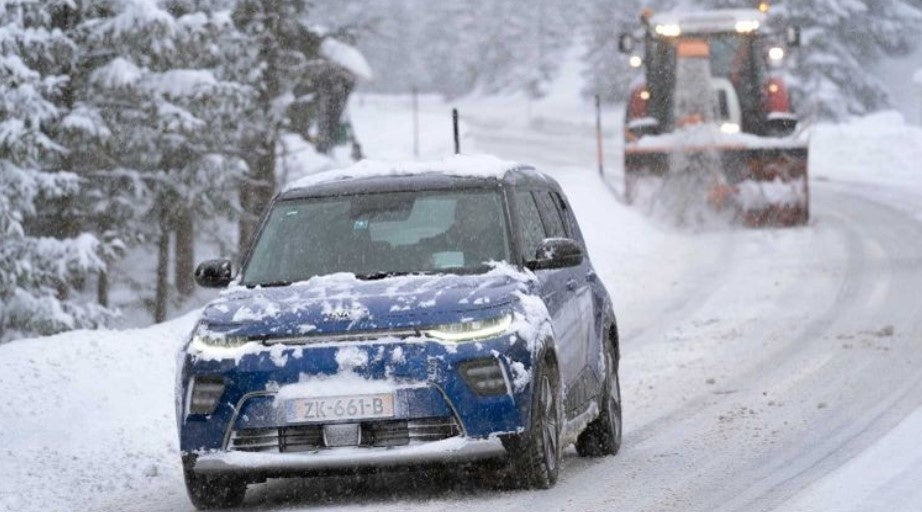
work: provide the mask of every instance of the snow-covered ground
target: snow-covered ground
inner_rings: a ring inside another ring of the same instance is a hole
[[[449,480],[414,482],[404,477],[273,481],[252,488],[244,509],[277,510],[601,510],[922,511],[922,371],[922,153],[922,130],[910,128],[894,113],[878,114],[846,125],[816,127],[811,148],[813,219],[807,228],[687,233],[653,221],[619,202],[620,111],[606,111],[606,177],[596,173],[593,108],[571,98],[573,87],[561,86],[540,102],[521,97],[471,98],[458,102],[464,124],[463,149],[533,163],[557,177],[570,198],[590,245],[590,255],[613,296],[622,332],[622,378],[626,427],[623,450],[617,458],[587,460],[568,451],[557,487],[549,491],[503,492]],[[191,328],[196,311],[176,320],[145,329],[73,333],[0,345],[0,511],[175,511],[192,509],[184,494],[173,417],[174,353]],[[412,157],[412,119],[408,97],[358,95],[352,105],[353,120],[367,154],[381,159]],[[451,149],[450,105],[429,96],[421,98],[421,155],[426,158],[445,156]]]

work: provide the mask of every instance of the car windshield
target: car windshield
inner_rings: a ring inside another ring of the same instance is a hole
[[[489,268],[488,262],[509,260],[509,242],[502,197],[498,190],[473,189],[464,191],[428,191],[361,194],[281,201],[274,206],[245,267],[242,281],[244,285],[282,285],[320,275],[348,272],[367,279],[414,273],[477,273]]]

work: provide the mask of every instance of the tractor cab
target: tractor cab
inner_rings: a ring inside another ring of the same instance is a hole
[[[790,135],[797,123],[783,79],[773,73],[784,59],[786,48],[799,45],[799,30],[792,30],[781,36],[766,30],[766,15],[761,9],[730,9],[697,12],[681,12],[652,15],[647,11],[643,16],[643,49],[635,53],[634,42],[637,38],[632,34],[621,35],[620,51],[632,54],[631,65],[645,67],[645,75],[632,86],[626,121],[626,136],[631,140],[647,134],[669,133],[686,122],[682,114],[676,114],[677,70],[686,59],[708,60],[710,84],[689,84],[713,96],[714,111],[710,116],[725,133],[746,133],[762,136]]]

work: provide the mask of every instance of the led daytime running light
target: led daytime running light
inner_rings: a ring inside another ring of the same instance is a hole
[[[439,326],[424,332],[425,335],[439,340],[453,342],[467,342],[494,337],[502,334],[509,330],[512,324],[513,319],[511,313],[501,316],[484,320],[469,321],[458,323]]]

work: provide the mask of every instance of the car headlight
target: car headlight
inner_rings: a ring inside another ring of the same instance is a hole
[[[438,326],[425,331],[424,334],[430,337],[443,341],[455,342],[455,343],[475,341],[498,336],[508,331],[512,324],[513,320],[512,314],[506,314],[498,317],[481,320],[475,320]]]
[[[250,341],[248,337],[242,336],[236,336],[210,330],[206,323],[201,323],[196,329],[192,336],[191,347],[204,347],[235,348],[239,347]]]

